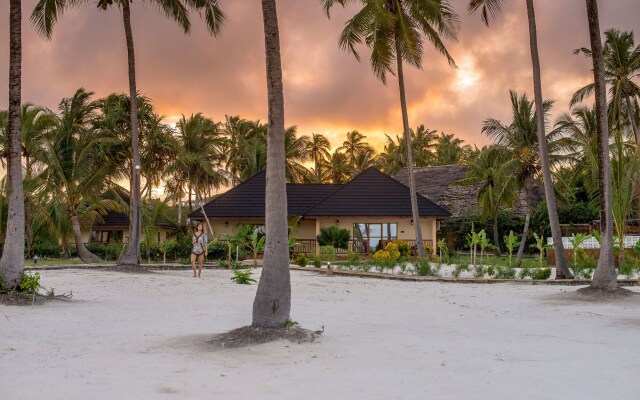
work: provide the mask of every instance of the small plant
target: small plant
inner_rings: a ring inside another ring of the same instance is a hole
[[[249,285],[253,282],[257,281],[251,277],[253,272],[249,269],[235,269],[233,272],[234,275],[230,278],[234,283],[239,284],[245,284]]]
[[[322,264],[322,261],[320,257],[316,255],[314,255],[312,260],[312,264],[313,264],[315,268],[321,268]]]
[[[35,302],[35,297],[38,293],[38,290],[42,287],[40,284],[40,276],[39,272],[34,272],[36,273],[31,274],[27,272],[23,272],[22,281],[19,286],[20,291],[28,295],[32,295],[32,303]]]
[[[284,326],[284,328],[288,328],[286,329],[292,328],[300,325],[299,324],[297,321],[293,321],[290,317],[285,323]]]
[[[256,268],[257,266],[257,258],[260,253],[264,251],[264,247],[266,238],[266,236],[259,237],[259,229],[255,228],[249,238],[249,240],[246,245],[249,248],[253,255],[253,267]]]
[[[486,270],[486,274],[490,277],[495,277],[496,273],[496,270],[494,266],[488,266]]]
[[[166,255],[171,252],[175,249],[177,245],[177,241],[174,239],[168,239],[170,240],[166,240],[160,244],[159,248],[163,255],[163,264],[166,263]]]
[[[486,273],[487,272],[485,267],[481,266],[476,266],[474,269],[474,270],[473,274],[475,278],[483,278]]]
[[[424,245],[425,255],[428,257],[433,257],[434,253],[434,249],[432,245],[428,243],[425,242]]]
[[[229,268],[229,265],[227,261],[225,260],[218,260],[218,267],[221,268]]]
[[[306,256],[302,254],[295,259],[296,266],[297,265],[303,268],[308,264],[308,260]]]
[[[516,275],[516,270],[512,268],[508,267],[497,267],[496,272],[494,278],[497,279],[515,279]]]
[[[488,238],[484,229],[482,229],[478,234],[478,244],[480,247],[481,252],[480,257],[480,262],[482,265],[483,261],[483,256],[485,252],[485,249],[489,249],[493,247],[490,242],[490,239]]]
[[[336,260],[335,250],[333,246],[324,246],[320,247],[320,256],[322,260],[326,262],[330,265],[330,264]]]
[[[471,257],[472,263],[475,267],[476,263],[476,250],[480,239],[479,234],[475,232],[474,224],[472,223],[471,231],[468,235],[467,240],[468,238],[468,244],[470,248]]]
[[[519,275],[518,276],[519,279],[526,279],[527,277],[531,277],[533,272],[531,268],[523,266],[520,271]]]
[[[398,247],[395,243],[391,242],[385,247],[384,251],[388,252],[392,260],[397,260],[401,257],[401,253],[398,248]]]
[[[581,233],[577,234],[573,234],[570,241],[572,245],[573,249],[573,256],[574,276],[577,276],[576,271],[578,268],[578,259],[584,255],[586,255],[586,252],[580,246],[587,240],[592,236]]]
[[[470,270],[469,265],[459,264],[460,265],[456,265],[456,266],[452,272],[452,275],[456,278],[458,278],[461,272],[466,271],[468,272]]]
[[[535,231],[533,234],[536,243],[531,245],[530,247],[535,248],[538,250],[539,254],[538,265],[539,263],[538,268],[542,268],[543,266],[543,259],[545,251],[547,247],[544,243],[544,235],[539,236]]]
[[[403,240],[395,240],[389,243],[390,244],[394,244],[397,248],[401,255],[401,257],[406,257],[410,256],[411,251],[411,247],[407,241]]]
[[[423,259],[419,259],[414,262],[415,270],[416,268],[416,273],[421,276],[436,276],[437,272],[433,269],[431,264],[428,259],[424,258]]]
[[[511,229],[508,236],[504,236],[504,241],[507,248],[509,252],[508,261],[508,265],[510,269],[512,266],[512,258],[514,249],[518,247],[520,244],[520,242],[517,237]]]
[[[441,263],[445,262],[446,263],[450,262],[449,261],[449,250],[447,245],[445,239],[441,239],[437,241],[436,245],[438,249],[439,257]]]
[[[546,280],[550,278],[551,274],[551,269],[549,268],[539,268],[532,271],[531,278],[535,280]]]
[[[347,263],[350,265],[356,266],[357,265],[361,262],[359,254],[355,252],[349,251],[348,250]]]
[[[393,260],[392,256],[388,251],[384,250],[377,250],[372,257],[373,261],[378,263],[379,262],[391,261]]]

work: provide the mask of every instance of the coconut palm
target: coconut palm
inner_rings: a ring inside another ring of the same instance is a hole
[[[425,129],[424,125],[419,125],[415,131],[411,129],[412,155],[413,153],[414,166],[419,167],[427,166],[432,164],[434,157],[438,157],[437,152],[433,151],[437,135],[437,131]],[[387,174],[394,175],[401,169],[407,167],[406,156],[406,143],[403,138],[396,135],[395,140],[388,135],[385,135],[387,139],[383,152],[378,155],[378,164]]]
[[[116,208],[112,202],[100,202],[99,197],[115,168],[108,154],[103,151],[102,145],[114,140],[104,133],[94,129],[94,121],[97,117],[98,103],[91,100],[93,93],[80,89],[70,98],[63,99],[59,106],[60,114],[55,127],[48,137],[40,161],[47,166],[42,174],[46,184],[46,190],[65,203],[67,215],[71,220],[75,242],[79,257],[86,262],[99,262],[99,258],[87,250],[82,240],[81,225],[89,226],[98,216]],[[84,222],[80,219],[81,213],[85,215]]]
[[[406,146],[413,220],[419,221],[417,198],[413,169],[414,165],[404,83],[403,62],[419,68],[422,66],[423,48],[425,37],[442,54],[446,57],[451,65],[455,65],[443,42],[443,38],[456,39],[459,21],[448,0],[358,0],[362,7],[347,23],[339,38],[339,44],[342,49],[351,52],[358,61],[360,58],[355,46],[363,43],[371,49],[371,66],[377,78],[386,84],[386,73],[397,73],[400,95],[400,103],[403,121],[403,130]],[[356,1],[348,0],[321,0],[328,17],[333,5],[337,3],[343,6]],[[415,223],[418,253],[421,258],[425,257],[424,247],[422,241],[421,224]]]
[[[498,215],[501,208],[512,206],[517,199],[517,186],[514,177],[514,169],[515,165],[511,159],[508,151],[499,146],[484,147],[476,158],[467,165],[467,177],[456,183],[461,185],[482,184],[477,195],[478,206],[481,210],[482,219],[490,218],[492,222],[494,247],[500,253],[500,244],[498,228]]]
[[[609,137],[607,111],[606,86],[606,74],[603,49],[600,34],[597,0],[586,0],[587,12],[593,63],[595,102],[598,138],[599,187],[601,203],[601,230],[600,253],[597,267],[594,272],[590,287],[596,289],[607,291],[613,291],[617,289],[617,276],[614,263],[613,242],[613,229],[611,175],[609,152]]]
[[[167,166],[166,173],[172,176],[174,180],[183,184],[183,191],[187,191],[190,211],[194,209],[192,200],[195,193],[197,203],[201,203],[202,195],[211,187],[218,188],[223,184],[227,183],[227,179],[220,167],[223,160],[223,149],[225,145],[225,139],[220,124],[198,113],[187,118],[183,115],[176,125],[177,133],[178,149],[176,157]]]
[[[101,9],[106,10],[114,5],[121,9],[127,46],[130,106],[132,154],[131,183],[130,226],[129,239],[127,249],[119,261],[119,265],[126,266],[138,266],[141,235],[141,167],[138,116],[138,110],[134,47],[131,20],[130,0],[97,0],[93,1],[67,0],[39,0],[35,7],[31,16],[31,20],[40,33],[51,39],[53,27],[59,17],[68,9],[94,3]],[[166,16],[172,19],[182,27],[185,33],[190,32],[190,23],[188,7],[204,14],[207,27],[210,33],[215,36],[220,33],[225,17],[219,6],[218,0],[148,0],[154,5]]]
[[[242,119],[238,116],[227,116],[223,129],[226,139],[226,146],[224,152],[227,156],[225,162],[226,170],[230,176],[231,181],[234,185],[243,182],[266,168],[266,154],[267,142],[266,126],[257,121],[251,121]]]
[[[266,61],[266,70],[268,102],[268,133],[265,202],[265,224],[267,228],[262,272],[253,305],[252,326],[257,327],[283,327],[289,319],[291,304],[291,289],[290,280],[287,211],[285,173],[285,145],[284,100],[278,21],[275,0],[262,0]]]
[[[328,176],[323,180],[328,181],[334,184],[341,184],[347,182],[351,176],[352,169],[345,154],[338,150],[336,150],[331,156],[330,163],[330,167],[327,172],[328,172]]]
[[[460,138],[456,138],[453,134],[448,134],[442,133],[435,138],[433,148],[434,157],[431,163],[433,165],[446,165],[459,164],[463,163],[470,158],[473,151],[471,145],[463,145],[464,141]]]
[[[546,141],[544,109],[541,80],[541,72],[537,40],[537,31],[534,5],[533,0],[526,0],[530,45],[533,73],[534,96],[536,109],[537,133],[543,180],[554,249],[556,257],[556,278],[572,278],[565,259],[556,202]],[[474,13],[480,10],[482,20],[488,27],[490,18],[494,18],[500,12],[503,0],[470,0],[468,7],[469,13]]]
[[[310,171],[302,163],[312,160],[311,155],[307,150],[309,145],[309,138],[304,135],[297,138],[297,128],[295,125],[286,129],[285,134],[285,175],[288,182],[297,183],[312,180],[310,176]]]
[[[13,289],[21,283],[24,266],[24,200],[22,182],[21,141],[20,111],[21,103],[21,62],[22,52],[21,29],[21,0],[10,0],[9,25],[9,45],[10,49],[9,60],[8,136],[9,140],[8,151],[8,211],[6,232],[2,255],[0,259],[0,284]]]
[[[314,183],[323,183],[323,171],[329,168],[328,161],[331,157],[330,151],[331,149],[331,145],[328,139],[324,135],[320,134],[312,133],[307,145],[307,149],[306,150],[314,164],[313,171]]]
[[[513,166],[513,171],[515,175],[515,183],[524,191],[526,208],[524,226],[517,257],[516,265],[520,265],[527,237],[532,206],[530,202],[533,180],[539,176],[542,170],[542,163],[540,157],[538,140],[537,115],[534,105],[524,93],[521,97],[516,91],[510,91],[510,98],[512,110],[512,120],[508,126],[498,120],[490,118],[484,122],[482,132],[494,140],[496,144],[504,148],[508,153]],[[561,146],[549,136],[546,141],[551,157],[550,162],[556,162]],[[553,102],[546,100],[543,104],[545,119],[550,112]]]
[[[609,90],[610,101],[609,106],[609,121],[611,126],[617,126],[623,120],[630,124],[636,143],[640,143],[640,131],[638,127],[637,98],[640,94],[640,86],[635,82],[640,76],[640,45],[634,47],[634,41],[633,32],[622,32],[616,29],[610,29],[605,32],[604,56],[606,80]],[[591,83],[575,92],[571,100],[571,106],[583,101],[587,97],[593,95],[595,88],[595,84]],[[592,54],[591,49],[583,48],[575,51],[575,53],[582,53],[590,59]]]
[[[366,136],[359,132],[354,130],[346,134],[346,138],[341,147],[336,150],[343,152],[347,158],[349,164],[354,170],[357,163],[357,160],[360,154],[365,153],[369,153],[373,150],[371,146],[366,142]]]

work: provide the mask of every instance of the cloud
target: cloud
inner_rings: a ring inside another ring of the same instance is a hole
[[[153,100],[160,111],[171,123],[181,115],[201,112],[221,121],[225,114],[266,120],[266,95],[262,17],[259,2],[252,0],[222,0],[229,21],[219,38],[212,38],[198,17],[193,15],[192,32],[186,36],[176,24],[163,17],[155,7],[134,1],[132,13],[139,90]],[[345,23],[356,10],[353,6],[345,10],[337,7],[328,20],[316,0],[278,0],[287,124],[297,124],[301,133],[320,132],[328,135],[338,147],[347,131],[357,129],[368,135],[372,144],[381,148],[385,133],[396,134],[402,130],[397,81],[391,75],[386,86],[375,78],[368,63],[369,52],[361,47],[362,63],[338,48],[337,38]],[[428,43],[425,48],[423,69],[406,68],[406,84],[410,123],[455,134],[467,142],[481,146],[488,141],[480,132],[483,120],[490,116],[507,121],[510,117],[508,89],[533,93],[525,2],[506,2],[503,12],[487,29],[477,16],[469,16],[466,11],[467,0],[453,0],[453,5],[461,16],[462,26],[458,41],[446,44],[460,67],[455,71]],[[126,52],[121,15],[117,10],[101,11],[92,6],[67,12],[58,22],[51,42],[38,35],[27,20],[36,0],[23,0],[23,99],[55,109],[61,98],[70,96],[81,86],[96,92],[97,96],[128,91]],[[536,5],[544,97],[557,100],[555,115],[567,110],[571,93],[590,80],[590,65],[583,57],[572,55],[572,49],[589,45],[584,0],[545,2],[537,0]],[[615,2],[600,2],[601,27],[640,31],[640,4],[635,0],[619,0]],[[0,107],[5,108],[7,103],[8,29],[0,31]],[[8,2],[0,2],[0,16],[8,16]]]

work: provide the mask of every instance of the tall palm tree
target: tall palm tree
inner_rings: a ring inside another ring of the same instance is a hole
[[[352,173],[352,169],[348,161],[347,157],[342,151],[336,150],[331,156],[330,163],[330,167],[327,172],[328,172],[328,176],[325,180],[330,182],[334,184],[341,184],[346,182],[350,178]]]
[[[24,266],[24,199],[22,183],[21,144],[20,108],[21,104],[21,65],[22,53],[21,30],[21,0],[10,0],[9,27],[10,35],[9,75],[8,124],[9,140],[8,171],[8,211],[6,235],[2,255],[0,259],[0,278],[5,286],[9,288],[17,287],[21,283]]]
[[[265,224],[267,228],[262,272],[253,305],[252,326],[257,327],[283,327],[289,318],[291,305],[291,291],[289,265],[288,230],[285,173],[285,145],[284,100],[278,21],[275,0],[262,0],[262,5],[265,41],[267,89],[268,99],[268,136],[265,201]]]
[[[362,7],[347,23],[339,38],[339,44],[341,48],[350,52],[359,60],[360,59],[355,47],[364,42],[372,51],[370,60],[374,73],[382,82],[386,84],[386,73],[397,72],[403,123],[403,129],[406,146],[412,209],[413,221],[420,221],[417,202],[417,195],[413,170],[414,165],[406,100],[403,67],[405,62],[418,68],[422,67],[423,45],[425,38],[441,53],[448,59],[450,65],[456,66],[446,48],[442,38],[456,39],[459,21],[448,0],[358,0]],[[422,239],[421,224],[415,223],[415,228],[419,257],[424,258],[425,254]],[[356,1],[350,0],[321,0],[328,17],[332,6],[337,3],[343,6]]]
[[[285,176],[288,182],[297,183],[310,180],[310,171],[304,166],[304,162],[311,160],[311,155],[307,150],[309,143],[309,138],[305,135],[297,137],[297,128],[295,125],[285,129]]]
[[[614,263],[613,242],[613,229],[611,175],[609,153],[609,136],[607,112],[606,85],[606,75],[602,42],[601,42],[597,0],[586,0],[586,4],[591,45],[593,66],[596,116],[598,131],[598,149],[599,183],[601,206],[601,236],[599,260],[589,287],[606,291],[613,291],[617,289],[617,276]]]
[[[437,135],[437,131],[425,129],[424,125],[419,125],[415,131],[411,129],[411,138],[414,166],[419,167],[427,166],[432,164],[434,157],[438,157],[438,153],[433,151]],[[378,155],[378,163],[383,170],[390,175],[394,175],[401,169],[407,167],[406,157],[407,153],[405,139],[396,135],[395,140],[389,136],[385,135],[387,139],[383,152]]]
[[[331,145],[328,139],[324,135],[320,134],[312,133],[307,145],[307,149],[306,149],[314,163],[313,173],[314,177],[314,182],[319,183],[323,183],[323,171],[328,168],[328,161],[331,157],[330,151],[331,149]]]
[[[265,170],[266,166],[267,132],[267,127],[258,121],[253,121],[242,119],[238,116],[227,116],[223,130],[226,137],[226,147],[224,152],[227,156],[225,161],[226,170],[233,185],[243,182],[259,172]]]
[[[79,257],[86,262],[99,262],[99,258],[87,250],[82,240],[81,225],[87,226],[100,215],[117,208],[111,201],[101,202],[98,195],[103,191],[115,167],[109,154],[103,151],[103,145],[114,139],[94,128],[94,121],[97,117],[98,102],[91,101],[92,93],[80,88],[71,98],[63,99],[59,107],[61,114],[54,129],[47,139],[41,161],[46,167],[42,173],[49,192],[64,202],[67,214],[72,224],[74,238]],[[86,216],[85,221],[81,221],[81,213]]]
[[[512,109],[512,120],[509,125],[505,125],[498,120],[490,118],[484,122],[482,132],[494,140],[496,144],[506,149],[514,166],[515,182],[524,191],[526,208],[524,225],[520,246],[518,251],[516,265],[521,263],[527,237],[532,206],[530,202],[533,180],[539,176],[542,169],[542,162],[539,152],[537,112],[533,104],[524,93],[521,97],[516,91],[510,91],[510,97]],[[552,140],[548,136],[545,141],[550,150],[551,162],[557,162],[560,145]],[[553,102],[546,100],[543,104],[545,120],[550,112]],[[570,271],[563,271],[565,275]]]
[[[461,185],[482,184],[477,195],[478,206],[482,211],[481,215],[483,219],[491,218],[492,224],[494,246],[499,254],[500,248],[498,225],[498,215],[501,207],[511,207],[517,198],[517,193],[514,175],[514,165],[507,151],[499,146],[484,147],[478,157],[468,164],[467,177],[456,183]]]
[[[129,92],[130,99],[131,132],[132,152],[130,222],[129,242],[126,250],[117,264],[124,266],[138,266],[140,258],[141,224],[141,167],[138,116],[138,109],[134,46],[131,22],[130,0],[95,0],[96,5],[101,9],[106,10],[114,5],[121,8],[125,33],[128,58]],[[218,0],[150,0],[163,14],[172,19],[180,25],[186,34],[190,29],[190,21],[187,7],[204,13],[206,24],[210,33],[215,36],[220,33],[225,17],[218,4]],[[94,1],[66,0],[39,0],[31,16],[31,20],[38,30],[49,39],[52,34],[52,29],[57,20],[67,9],[86,5]]]
[[[541,72],[537,40],[537,31],[534,5],[533,0],[526,0],[530,45],[530,50],[532,62],[535,105],[536,109],[537,131],[542,173],[548,212],[553,240],[553,244],[556,257],[556,278],[573,278],[566,264],[558,215],[546,140],[544,114],[544,109],[541,80]],[[490,18],[494,18],[500,12],[503,0],[470,0],[468,7],[470,13],[474,13],[480,10],[483,22],[488,26]]]
[[[342,151],[347,157],[349,163],[353,169],[357,163],[357,159],[361,153],[371,152],[372,148],[365,140],[366,136],[359,132],[354,130],[346,134],[346,138],[341,147],[336,150]]]
[[[463,145],[464,141],[460,138],[456,138],[453,134],[448,134],[442,133],[435,138],[433,149],[434,158],[431,165],[448,165],[464,163],[466,161],[470,158],[472,151],[472,147],[469,145]]]
[[[633,32],[622,32],[616,29],[610,29],[605,32],[604,56],[605,68],[605,79],[609,89],[610,100],[609,107],[609,121],[612,126],[619,125],[621,118],[628,122],[632,130],[636,143],[640,143],[640,130],[638,126],[638,115],[634,112],[637,108],[637,99],[640,94],[640,86],[635,82],[640,76],[640,45],[635,46]],[[571,106],[583,101],[587,97],[593,95],[595,88],[595,84],[591,83],[576,91],[571,100]],[[589,48],[578,49],[575,53],[582,52],[586,57],[591,58],[592,53]],[[622,116],[626,114],[626,118]]]

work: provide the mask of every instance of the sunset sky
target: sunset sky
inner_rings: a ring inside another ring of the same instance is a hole
[[[184,35],[175,23],[164,18],[155,8],[139,0],[134,2],[132,17],[136,49],[138,89],[152,100],[167,122],[175,122],[181,114],[202,113],[217,120],[223,120],[226,114],[261,120],[266,119],[266,95],[262,17],[259,0],[220,0],[229,21],[218,39],[209,36],[202,22],[193,14],[191,35]],[[387,87],[375,79],[368,62],[369,52],[363,46],[361,63],[337,47],[337,38],[345,22],[356,10],[336,7],[330,20],[326,18],[318,0],[278,0],[284,79],[286,124],[298,124],[300,134],[324,133],[337,147],[348,130],[360,130],[380,150],[386,133],[394,135],[402,131],[397,80],[390,75]],[[410,123],[453,134],[479,147],[488,141],[480,132],[482,121],[489,116],[508,120],[510,112],[508,89],[526,91],[533,97],[525,1],[508,0],[502,13],[489,29],[483,26],[478,16],[469,16],[466,10],[467,0],[453,0],[453,5],[461,17],[462,27],[458,42],[449,42],[448,47],[459,67],[453,70],[427,43],[423,70],[408,68],[406,79]],[[101,11],[93,5],[66,13],[55,26],[52,41],[47,41],[38,35],[27,20],[37,0],[23,0],[23,101],[55,109],[61,98],[71,96],[79,86],[95,92],[98,96],[128,90],[126,52],[121,16],[117,10]],[[572,55],[573,49],[588,45],[589,39],[584,0],[536,0],[544,98],[557,100],[553,115],[567,111],[570,94],[590,80],[590,64],[584,57]],[[640,2],[636,0],[599,1],[602,29],[615,28],[640,32]],[[7,107],[8,51],[8,1],[2,0],[0,6],[2,21],[0,35],[0,108]]]

